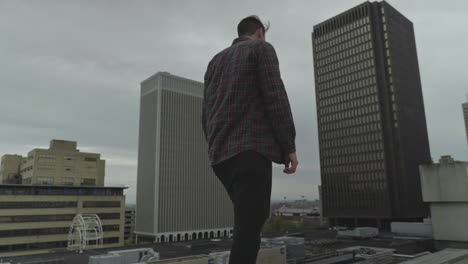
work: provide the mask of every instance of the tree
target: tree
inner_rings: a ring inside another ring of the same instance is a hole
[[[283,232],[293,230],[297,228],[297,226],[293,221],[287,220],[282,216],[276,216],[271,218],[265,224],[262,229],[262,232]]]

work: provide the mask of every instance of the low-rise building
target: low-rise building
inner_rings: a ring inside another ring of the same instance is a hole
[[[59,186],[25,185],[12,184],[10,185],[0,185],[0,257],[45,253],[67,248],[68,242],[68,234],[74,217],[78,214],[97,214],[102,222],[103,232],[103,247],[123,246],[124,242],[125,208],[125,197],[123,191],[126,187],[100,187],[78,186]]]
[[[104,186],[105,166],[105,160],[102,160],[99,153],[94,153],[80,152],[77,148],[77,142],[61,140],[51,140],[49,149],[43,149],[37,148],[30,151],[26,157],[18,155],[4,155],[0,169],[3,183],[17,183],[30,184],[59,185],[90,186]],[[21,178],[21,182],[11,182],[11,178],[17,175]]]

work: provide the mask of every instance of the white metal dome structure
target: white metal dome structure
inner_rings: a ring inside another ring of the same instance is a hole
[[[81,252],[86,249],[102,247],[103,243],[103,233],[102,224],[100,218],[95,214],[77,214],[74,218],[72,223],[70,227],[68,238],[68,250],[78,250]]]

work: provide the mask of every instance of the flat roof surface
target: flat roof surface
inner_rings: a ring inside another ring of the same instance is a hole
[[[75,252],[64,249],[57,250],[57,252],[51,253],[31,255],[27,256],[9,257],[0,257],[4,261],[10,261],[14,264],[21,263],[26,263],[41,260],[55,260],[53,259],[62,260],[68,264],[87,264],[90,256],[94,256],[107,254],[110,251],[116,251],[140,248],[150,248],[159,253],[162,260],[171,258],[190,257],[208,254],[215,251],[225,251],[230,249],[232,241],[228,239],[223,239],[220,241],[213,241],[209,240],[198,240],[183,242],[178,242],[159,244],[143,244],[130,246],[94,249],[87,250],[82,253]],[[193,244],[214,244],[213,247],[202,249],[191,249],[187,246]]]
[[[421,257],[413,260],[402,262],[402,264],[464,264],[468,263],[468,250],[464,249],[455,249],[449,248],[438,252]]]
[[[90,256],[102,255],[106,254],[110,251],[115,251],[140,248],[150,248],[159,253],[162,259],[175,258],[204,255],[215,252],[228,251],[232,244],[232,240],[224,238],[219,241],[205,240],[198,240],[158,244],[151,243],[132,246],[88,250],[82,253],[70,252],[64,249],[53,253],[42,254],[18,257],[11,257],[3,258],[3,261],[10,261],[14,264],[21,262],[33,261],[42,259],[46,260],[59,259],[63,259],[66,264],[87,264]],[[384,233],[377,238],[364,240],[359,240],[336,238],[336,231],[323,229],[302,229],[289,234],[283,233],[269,233],[270,237],[277,237],[285,235],[297,236],[305,238],[305,244],[306,254],[312,254],[314,248],[320,248],[328,251],[332,251],[356,246],[397,249],[395,254],[404,254],[411,255],[430,250],[427,248],[432,246],[432,239],[408,239],[394,238],[392,234]],[[412,264],[428,263],[432,262],[408,262]],[[202,245],[199,247],[195,247],[191,250],[190,245]],[[392,262],[399,263],[402,261]]]

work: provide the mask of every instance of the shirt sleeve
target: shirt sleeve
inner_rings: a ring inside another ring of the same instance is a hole
[[[258,68],[259,84],[264,100],[267,113],[272,125],[276,138],[282,149],[284,155],[296,152],[295,141],[296,133],[292,115],[288,98],[285,88],[280,75],[279,64],[276,53],[272,45],[262,40],[258,45],[257,59],[258,63]]]

